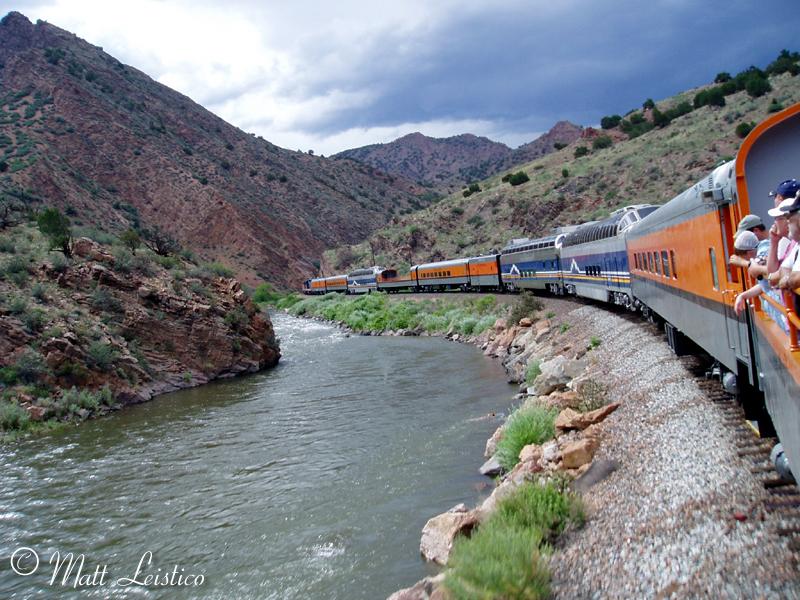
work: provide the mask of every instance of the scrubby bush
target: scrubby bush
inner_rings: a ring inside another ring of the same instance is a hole
[[[118,357],[118,352],[111,344],[100,341],[94,341],[89,347],[87,352],[90,364],[96,369],[107,372],[112,369]]]
[[[526,172],[521,170],[511,175],[512,176],[508,179],[508,183],[513,186],[517,186],[529,181],[530,179]]]
[[[557,411],[544,407],[535,406],[528,408],[516,410],[507,420],[503,436],[497,447],[496,457],[503,468],[509,471],[519,462],[519,452],[526,446],[530,444],[541,444],[553,438],[555,433],[554,422]]]
[[[47,321],[47,314],[42,309],[34,308],[23,313],[22,318],[23,323],[27,331],[31,333],[37,333],[42,331]]]
[[[607,148],[612,146],[613,142],[610,136],[602,135],[594,139],[592,143],[592,148],[596,150],[603,149]]]
[[[245,330],[249,324],[250,318],[242,308],[238,307],[233,310],[227,312],[224,318],[225,323],[233,330],[239,332]]]
[[[577,497],[560,489],[554,484],[535,481],[522,485],[510,495],[499,502],[496,512],[469,537],[457,536],[450,558],[444,586],[454,600],[513,598],[539,600],[550,596],[549,575],[546,556],[549,550],[547,543],[571,525],[581,526],[585,519],[582,504]]]
[[[574,151],[574,156],[575,158],[579,158],[585,156],[589,154],[589,149],[585,146],[577,146]]]
[[[18,379],[25,383],[36,383],[49,373],[45,360],[39,352],[29,348],[24,351],[17,359],[13,367],[17,374]]]
[[[123,305],[106,287],[98,286],[93,292],[91,302],[94,308],[100,311],[117,313],[123,311]]]
[[[736,127],[735,132],[738,138],[745,139],[755,126],[755,122],[740,122]]]
[[[29,424],[30,419],[26,410],[14,402],[0,401],[0,429],[5,431],[22,430],[26,429]]]
[[[210,272],[219,277],[232,278],[235,272],[230,268],[223,264],[218,262],[213,262],[211,263],[207,263],[205,266]]]
[[[522,291],[519,295],[514,304],[508,317],[509,325],[517,325],[522,318],[536,319],[538,311],[542,309],[543,305],[540,299],[535,296],[531,291]]]

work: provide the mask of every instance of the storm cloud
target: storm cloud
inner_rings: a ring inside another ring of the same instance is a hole
[[[796,50],[796,5],[785,0],[706,2],[658,0],[645,4],[630,0],[509,1],[498,3],[445,0],[433,4],[412,0],[379,6],[364,1],[271,3],[237,1],[224,3],[145,0],[137,3],[73,2],[59,0],[4,7],[64,27],[192,98],[239,127],[291,149],[311,149],[326,154],[361,145],[387,141],[415,130],[442,137],[470,131],[514,146],[531,140],[563,118],[583,125],[596,124],[604,114],[623,113],[650,98],[657,100],[711,81],[718,71],[738,71],[752,64],[764,66],[784,48]]]

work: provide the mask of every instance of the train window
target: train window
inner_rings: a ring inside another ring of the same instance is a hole
[[[675,265],[675,253],[672,249],[670,252],[671,263],[672,269],[672,277],[676,279],[677,279],[677,273]]]
[[[716,258],[716,254],[714,248],[709,248],[709,255],[711,267],[712,279],[714,289],[719,289],[719,281],[717,267]]]
[[[653,253],[654,257],[654,267],[655,265],[654,273],[658,275],[661,275],[660,262],[659,255],[657,251]]]
[[[670,277],[670,271],[669,267],[668,254],[666,250],[661,252],[662,263],[662,267],[663,275],[668,278]]]
[[[654,269],[653,268],[653,260],[651,251],[646,253],[647,257],[648,271],[652,273]]]

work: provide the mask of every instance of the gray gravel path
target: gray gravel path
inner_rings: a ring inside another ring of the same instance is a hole
[[[604,422],[604,438],[596,459],[616,460],[620,468],[585,493],[589,521],[583,529],[570,534],[560,542],[552,559],[554,597],[562,599],[597,598],[800,598],[797,556],[789,547],[789,540],[774,533],[780,517],[761,508],[767,494],[745,460],[738,458],[734,430],[724,423],[722,411],[704,395],[691,375],[653,327],[587,305],[559,316],[572,327],[562,336],[575,347],[591,335],[601,338],[601,345],[588,354],[593,365],[589,368],[613,385],[610,400],[622,402],[622,407]],[[749,517],[742,522],[733,518],[737,511]]]

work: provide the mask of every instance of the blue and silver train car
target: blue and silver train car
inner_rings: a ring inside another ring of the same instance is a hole
[[[501,252],[500,261],[502,282],[506,289],[513,291],[517,289],[547,290],[555,294],[563,294],[564,289],[559,256],[559,251],[565,235],[559,234],[536,239],[524,238],[512,240]]]
[[[352,272],[347,275],[347,294],[361,294],[370,293],[377,290],[377,276],[382,271],[382,267],[375,266],[367,268],[359,269]]]
[[[561,248],[561,269],[564,287],[567,293],[606,302],[618,304],[630,308],[634,306],[625,240],[625,232],[659,207],[654,205],[635,205],[616,210],[607,218],[601,221],[584,224],[565,236]]]

